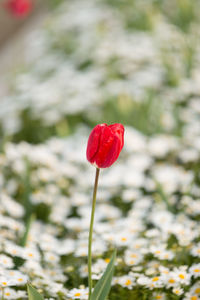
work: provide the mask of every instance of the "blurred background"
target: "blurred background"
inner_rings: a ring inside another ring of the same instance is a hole
[[[0,60],[1,64],[0,85],[1,89],[0,114],[1,146],[7,139],[17,142],[24,140],[33,143],[42,142],[53,135],[65,136],[71,133],[78,123],[82,123],[91,126],[99,122],[121,122],[135,127],[146,135],[166,132],[181,136],[183,127],[185,106],[192,100],[199,106],[199,79],[200,75],[199,58],[199,1],[181,0],[158,1],[128,0],[63,1],[17,0],[0,1]]]
[[[199,242],[200,200],[200,5],[200,0],[4,0],[0,0],[0,213],[0,238],[4,247],[0,251],[5,254],[9,265],[4,271],[12,267],[26,275],[20,289],[16,280],[14,291],[24,292],[27,278],[49,299],[78,299],[68,292],[75,287],[87,286],[87,241],[92,188],[95,169],[86,161],[85,150],[88,136],[92,127],[99,123],[122,123],[125,127],[125,145],[116,165],[103,171],[100,180],[96,216],[94,257],[104,269],[101,258],[108,259],[113,248],[117,247],[120,259],[116,274],[117,278],[110,296],[110,300],[133,299],[198,299],[193,290],[200,291],[195,285],[198,279],[191,270],[186,283],[179,280],[182,295],[191,289],[191,294],[185,298],[175,295],[167,281],[161,285],[164,294],[157,294],[163,270],[189,270],[194,263],[199,263],[200,246]],[[127,259],[127,250],[138,251],[139,260]],[[100,276],[103,269],[98,267],[96,275]],[[6,260],[0,257],[1,267]],[[137,276],[141,276],[140,282],[136,285]],[[21,295],[14,299],[25,299]],[[146,282],[145,288],[140,287]]]

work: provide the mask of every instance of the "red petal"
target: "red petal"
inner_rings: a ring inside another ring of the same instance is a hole
[[[92,131],[90,135],[88,140],[87,153],[87,158],[90,163],[95,164],[99,168],[106,168],[112,165],[117,159],[123,147],[124,143],[124,128],[122,124],[117,123],[107,126],[107,124],[100,124],[95,127]]]
[[[99,168],[106,167],[105,164],[107,160],[110,160],[110,156],[109,158],[108,156],[112,147],[113,141],[114,141],[114,137],[111,130],[111,129],[107,126],[102,129],[102,132],[100,140],[99,148],[98,152],[95,157],[95,160],[96,164]]]
[[[108,126],[111,130],[113,138],[112,147],[111,145],[109,152],[108,150],[107,156],[101,167],[103,168],[110,167],[117,159],[123,147],[124,143],[124,129],[123,125],[117,123],[117,124],[110,125]]]
[[[7,0],[5,3],[6,8],[14,15],[17,17],[24,16],[28,14],[31,11],[32,7],[32,1],[30,0]]]
[[[102,130],[105,126],[108,126],[105,124],[98,124],[98,125],[94,127],[89,137],[87,147],[87,151],[86,153],[87,159],[90,163],[94,163],[95,157],[99,149],[100,143],[101,134]]]

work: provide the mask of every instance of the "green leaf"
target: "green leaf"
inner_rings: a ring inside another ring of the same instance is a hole
[[[114,271],[114,266],[116,258],[116,250],[115,250],[112,256],[111,260],[108,265],[104,273],[101,278],[97,283],[94,288],[94,290],[91,297],[91,300],[105,300],[109,292],[111,287],[111,283]]]
[[[37,291],[29,282],[27,285],[28,295],[28,299],[31,300],[44,300],[44,299]]]
[[[33,214],[31,214],[28,219],[27,218],[25,229],[26,227],[26,229],[22,238],[20,242],[20,245],[23,247],[25,247],[27,242],[30,230],[32,224],[35,219],[35,215]]]

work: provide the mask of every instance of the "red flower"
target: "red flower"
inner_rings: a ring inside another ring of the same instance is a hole
[[[16,17],[23,17],[30,13],[30,12],[32,9],[33,4],[31,0],[7,0],[5,3],[5,7],[6,7],[8,11]]]
[[[124,128],[122,124],[117,123],[110,125],[104,124],[100,124],[94,127],[90,135],[88,140],[87,151],[86,156],[87,154],[87,159],[90,163],[95,165],[98,168],[106,168],[111,166],[117,159],[123,147],[124,143]]]

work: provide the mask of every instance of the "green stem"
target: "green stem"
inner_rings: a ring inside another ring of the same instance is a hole
[[[89,291],[89,295],[88,300],[92,299],[91,298],[92,290],[92,269],[91,271],[92,263],[92,243],[93,227],[95,210],[96,200],[97,189],[98,185],[98,181],[100,169],[98,168],[96,168],[95,184],[94,185],[93,196],[92,207],[90,223],[89,235],[88,250],[88,279]]]
[[[31,214],[27,220],[26,224],[26,228],[23,236],[20,243],[21,246],[24,247],[26,246],[28,238],[32,223],[33,223],[35,219],[35,215],[33,214]]]
[[[4,300],[4,288],[2,288],[2,293],[1,300]]]

